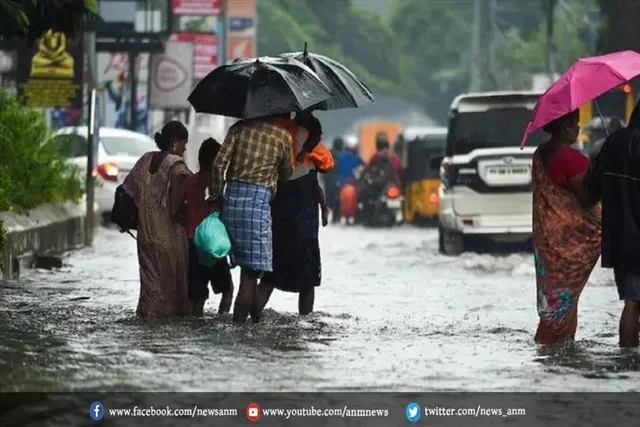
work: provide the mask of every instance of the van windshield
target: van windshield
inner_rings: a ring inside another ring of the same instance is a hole
[[[487,111],[458,113],[452,120],[450,134],[453,139],[453,154],[464,155],[475,149],[484,148],[519,147],[526,126],[531,117],[532,111],[526,108],[512,108],[494,109]],[[537,131],[527,139],[527,146],[538,146],[548,138],[543,131]]]

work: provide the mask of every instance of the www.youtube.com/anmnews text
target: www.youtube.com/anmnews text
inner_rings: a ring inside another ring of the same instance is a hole
[[[389,417],[389,410],[380,408],[350,408],[346,405],[338,408],[317,408],[313,406],[298,408],[263,408],[253,402],[247,405],[246,412],[246,416],[248,420],[253,422],[257,421],[262,417],[279,417],[287,419],[295,417],[339,417],[343,418],[350,417]]]

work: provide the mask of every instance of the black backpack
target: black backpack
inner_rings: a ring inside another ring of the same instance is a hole
[[[122,185],[120,185],[116,188],[114,204],[111,213],[111,221],[117,225],[122,233],[126,232],[134,237],[129,230],[137,230],[138,216],[138,211],[136,203],[133,199],[124,189]]]

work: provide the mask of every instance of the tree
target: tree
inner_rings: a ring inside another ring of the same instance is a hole
[[[638,19],[640,19],[640,2],[633,0],[598,0],[598,2],[604,23],[600,33],[599,48],[599,52],[608,52],[628,49],[633,50],[640,51],[640,26],[638,26]]]
[[[406,57],[412,58],[409,67],[410,79],[420,84],[421,90],[416,94],[419,101],[435,119],[443,120],[451,100],[459,93],[466,91],[468,84],[471,41],[472,1],[465,0],[430,1],[395,0],[390,15],[390,26],[398,39],[398,44]]]
[[[100,20],[97,0],[0,0],[0,37],[24,40],[31,44],[49,30],[65,33],[68,37],[72,38],[81,31],[86,23]]]
[[[307,41],[310,52],[326,55],[335,59],[351,69],[371,88],[376,95],[401,93],[407,96],[418,91],[412,81],[405,79],[409,67],[393,31],[379,17],[353,5],[351,0],[269,0],[258,2],[258,12],[259,32],[258,51],[260,55],[275,55],[290,51],[302,51]]]

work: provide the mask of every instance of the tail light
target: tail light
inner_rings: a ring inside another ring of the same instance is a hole
[[[434,205],[439,203],[439,196],[437,192],[435,191],[431,191],[428,198],[429,202],[429,203],[434,204]]]
[[[108,181],[117,181],[118,177],[118,168],[116,164],[111,162],[107,162],[99,165],[98,167],[94,169],[93,175],[95,176],[100,175],[104,179]]]
[[[391,187],[387,189],[387,197],[392,199],[397,198],[400,196],[400,191],[398,187],[394,186]]]

